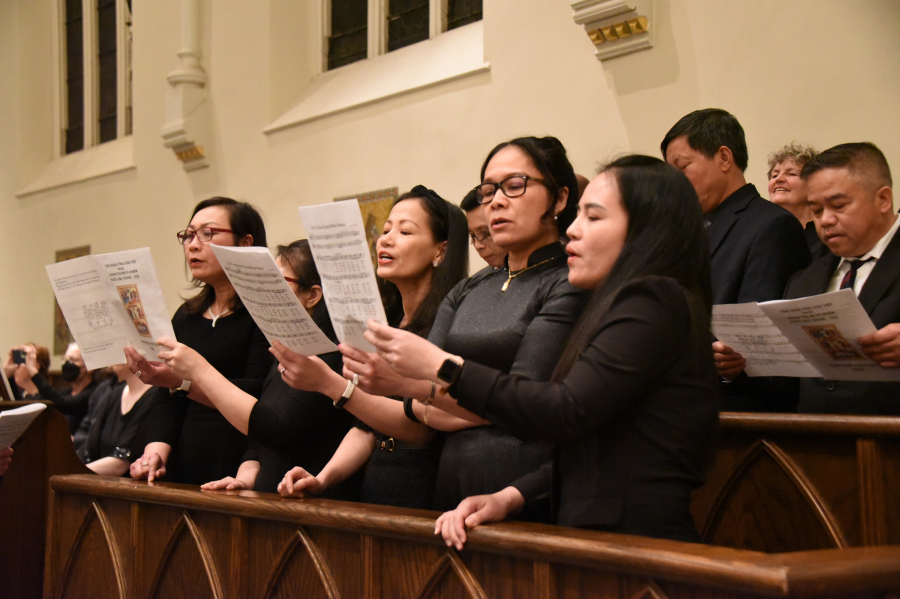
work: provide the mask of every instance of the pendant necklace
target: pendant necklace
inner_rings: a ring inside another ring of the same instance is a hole
[[[212,310],[212,304],[208,309],[207,313],[208,313],[212,321],[212,327],[215,328],[217,320],[221,317],[231,312],[231,310],[226,308],[221,312],[219,314],[215,314]]]
[[[526,271],[536,267],[542,265],[555,259],[561,256],[556,256],[530,266],[528,266],[514,273],[511,271],[509,271],[508,279],[503,285],[500,292],[505,292],[509,285],[510,281]]]

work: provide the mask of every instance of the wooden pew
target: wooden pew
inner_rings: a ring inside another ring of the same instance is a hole
[[[41,597],[44,563],[48,490],[48,480],[52,475],[90,472],[79,460],[74,452],[66,419],[58,411],[48,408],[42,412],[13,446],[14,451],[13,460],[0,485],[0,599],[37,599]],[[33,403],[48,402],[0,402],[0,411],[19,407]]]
[[[434,513],[315,499],[292,500],[250,492],[198,492],[195,487],[90,476],[64,476],[51,478],[52,499],[45,585],[45,598],[90,597],[341,598],[411,598],[434,599],[503,597],[545,599],[559,597],[648,599],[786,597],[847,597],[883,599],[900,590],[900,546],[867,547],[775,554],[523,523],[501,523],[475,528],[463,553],[447,548],[433,534]]]
[[[900,545],[900,418],[816,415],[726,413],[721,415],[721,439],[718,453],[705,485],[693,494],[692,509],[701,536],[707,543],[774,553],[788,551],[865,546]]]

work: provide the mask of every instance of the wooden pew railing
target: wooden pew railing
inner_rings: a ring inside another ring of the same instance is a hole
[[[90,472],[75,458],[64,417],[47,409],[16,444],[14,462],[0,486],[0,598],[52,597],[97,596],[130,597],[276,597],[280,596],[365,597],[551,597],[560,596],[656,598],[690,596],[884,596],[900,585],[900,419],[793,415],[722,414],[722,443],[707,484],[696,492],[691,509],[709,547],[516,523],[483,526],[473,532],[465,552],[447,551],[431,534],[435,514],[321,500],[283,500],[275,496],[251,493],[200,493],[196,488],[167,484],[152,485],[90,475],[54,479],[49,528],[45,523],[50,475]],[[24,405],[0,403],[0,410]]]
[[[504,597],[544,599],[559,597],[657,599],[699,597],[861,597],[884,599],[900,588],[900,546],[840,549],[774,554],[532,524],[500,523],[471,530],[466,550],[459,553],[444,546],[433,534],[435,513],[315,499],[293,500],[250,492],[201,493],[192,487],[173,484],[150,484],[103,477],[75,475],[51,478],[52,499],[45,585],[45,598],[77,597],[356,598],[402,597],[432,599]]]

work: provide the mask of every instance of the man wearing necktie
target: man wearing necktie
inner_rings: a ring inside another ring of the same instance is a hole
[[[865,354],[885,368],[900,368],[900,237],[897,233],[900,221],[894,210],[890,169],[883,154],[874,144],[864,142],[838,145],[823,152],[804,166],[801,177],[807,181],[809,202],[818,234],[833,255],[818,260],[790,279],[785,294],[785,299],[794,299],[849,288],[853,290],[878,330],[858,340]],[[900,415],[900,383],[880,382],[832,381],[819,378],[794,380],[784,388],[784,393],[799,399],[800,412],[882,415]],[[716,359],[721,373],[728,361],[718,353]]]

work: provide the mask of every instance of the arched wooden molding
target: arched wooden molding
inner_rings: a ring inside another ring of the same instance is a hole
[[[127,585],[120,553],[114,532],[107,516],[95,499],[85,515],[67,558],[61,583],[58,589],[57,597],[62,597],[66,589],[72,573],[72,568],[76,557],[82,549],[83,542],[90,527],[96,517],[101,529],[109,552],[115,575],[119,599],[125,599],[127,595]]]
[[[796,487],[799,492],[806,501],[828,537],[835,547],[841,549],[850,547],[835,518],[827,507],[815,488],[797,464],[776,445],[765,440],[760,440],[750,448],[738,463],[721,489],[709,514],[701,529],[701,538],[707,539],[712,525],[719,520],[727,506],[726,502],[734,489],[742,480],[750,468],[764,455],[772,459]]]
[[[653,580],[650,580],[644,588],[631,596],[631,599],[668,599],[668,597]]]
[[[291,537],[282,551],[277,563],[270,576],[263,596],[267,599],[272,596],[285,568],[298,546],[302,543],[318,574],[324,590],[329,599],[340,599],[341,596],[334,578],[324,558],[316,545],[310,538],[307,532],[301,527]]]
[[[439,585],[451,571],[455,573],[470,599],[487,599],[487,595],[478,582],[461,560],[455,550],[450,549],[434,564],[428,577],[419,592],[415,595],[416,599],[427,599],[433,596]]]
[[[219,576],[205,539],[187,512],[183,512],[181,517],[176,524],[167,542],[160,561],[159,566],[151,585],[151,597],[155,595],[164,574],[180,537],[184,534],[186,528],[197,549],[215,599],[224,599],[224,593]]]

